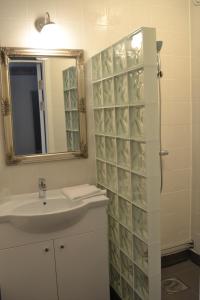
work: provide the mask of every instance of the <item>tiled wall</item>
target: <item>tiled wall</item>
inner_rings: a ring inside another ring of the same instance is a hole
[[[108,195],[111,200],[109,207],[109,233],[110,255],[110,281],[112,286],[123,300],[132,298],[134,293],[137,299],[160,300],[159,290],[161,269],[160,260],[160,187],[158,109],[157,72],[156,37],[154,29],[144,28],[106,49],[92,58],[93,97],[94,103],[94,114],[96,145],[96,157],[97,183],[102,187],[107,189]]]
[[[162,139],[163,149],[169,149],[169,155],[163,158],[164,164],[164,183],[163,192],[161,196],[161,238],[162,248],[168,248],[183,243],[191,238],[190,228],[191,210],[190,212],[191,200],[191,107],[190,84],[190,61],[189,6],[189,1],[166,1],[173,4],[173,12],[171,9],[171,16],[166,21],[163,15],[163,7],[156,11],[159,16],[154,17],[160,19],[160,24],[157,23],[157,38],[163,40],[164,44],[161,53],[162,68],[164,75],[161,80],[162,98]],[[170,10],[169,6],[166,11],[167,15]],[[176,14],[176,22],[174,19]]]
[[[200,152],[200,55],[199,57],[200,49],[200,43],[199,39],[200,29],[200,6],[194,6],[191,0],[191,41],[192,49],[191,47],[192,61],[192,72],[191,76],[192,82],[192,117],[193,139],[192,144],[193,148],[192,179],[192,237],[195,243],[195,249],[200,255],[200,158],[199,160]]]
[[[189,27],[189,0],[128,0],[124,1],[118,0],[76,0],[72,1],[66,0],[0,0],[0,44],[5,46],[40,47],[37,34],[34,28],[34,19],[48,10],[54,20],[62,26],[64,32],[64,36],[59,46],[71,48],[81,48],[85,50],[86,59],[138,28],[144,26],[155,27],[157,31],[157,38],[165,41],[161,52],[164,77],[162,81],[163,107],[163,146],[170,151],[169,157],[165,158],[165,176],[164,193],[161,200],[161,210],[162,246],[167,247],[190,239],[190,195],[191,143],[190,94],[190,60],[189,46],[190,42]],[[3,156],[2,129],[0,127],[0,192],[7,187],[13,193],[34,191],[38,188],[36,183],[39,176],[47,177],[48,188],[86,182],[94,182],[95,175],[94,146],[94,137],[91,105],[91,89],[90,84],[91,78],[88,72],[87,88],[89,152],[89,159],[84,161],[72,161],[49,163],[38,165],[29,165],[17,167],[5,167]]]

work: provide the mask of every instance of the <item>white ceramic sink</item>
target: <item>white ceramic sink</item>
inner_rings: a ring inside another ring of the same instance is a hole
[[[73,201],[67,198],[62,194],[60,190],[54,190],[52,191],[48,191],[45,198],[39,198],[37,193],[33,194],[26,194],[14,196],[11,197],[2,203],[0,205],[0,222],[9,222],[16,227],[24,231],[39,232],[57,231],[57,230],[66,228],[66,227],[70,226],[79,220],[89,208],[105,205],[108,200],[105,195],[101,195],[86,199],[82,200],[75,200]]]

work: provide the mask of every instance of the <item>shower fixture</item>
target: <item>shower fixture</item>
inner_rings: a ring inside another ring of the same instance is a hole
[[[163,162],[162,158],[163,156],[167,156],[169,153],[169,151],[165,149],[166,150],[162,149],[162,136],[161,127],[162,119],[161,121],[162,111],[162,103],[161,84],[161,78],[163,77],[163,73],[161,69],[161,65],[160,52],[162,48],[163,44],[163,41],[156,41],[157,55],[157,69],[158,85],[159,103],[159,118],[160,122],[159,126],[160,138],[160,149],[159,153],[160,157],[160,169],[161,179],[160,192],[162,192],[163,188]]]
[[[158,78],[162,78],[163,77],[163,73],[161,69],[161,66],[160,53],[161,50],[163,45],[163,41],[156,41],[157,54],[157,58],[158,62],[157,61],[158,69],[158,74],[157,72]]]
[[[163,41],[156,41],[157,53],[159,53],[163,45]]]

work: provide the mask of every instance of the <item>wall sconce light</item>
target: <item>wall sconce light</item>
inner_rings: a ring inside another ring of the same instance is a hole
[[[38,20],[37,18],[35,22],[35,26],[37,30],[37,31],[43,33],[47,31],[49,32],[50,31],[56,26],[55,22],[52,22],[50,18],[50,16],[48,12],[46,12],[44,16],[38,18]]]
[[[47,11],[44,15],[37,18],[34,23],[36,29],[39,34],[36,35],[39,43],[40,47],[45,48],[64,48],[64,32],[61,26],[52,21],[48,12]]]

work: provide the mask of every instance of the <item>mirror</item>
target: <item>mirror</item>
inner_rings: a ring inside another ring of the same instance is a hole
[[[76,157],[87,157],[86,126],[84,87],[83,60],[83,50],[39,50],[15,48],[1,48],[1,70],[2,84],[1,88],[2,100],[2,108],[4,123],[5,138],[6,160],[8,164],[71,158]]]

